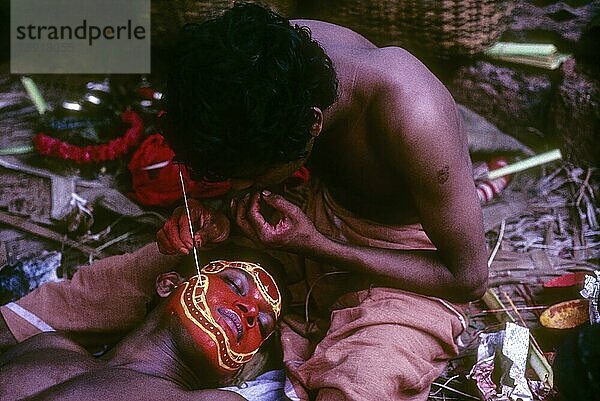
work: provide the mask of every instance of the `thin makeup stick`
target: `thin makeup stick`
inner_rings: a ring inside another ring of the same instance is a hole
[[[189,227],[193,243],[193,253],[195,265],[197,270],[198,278],[198,285],[202,287],[201,274],[199,264],[197,251],[195,242],[195,238],[189,208],[183,176],[181,168],[181,164],[178,164],[180,181],[183,194],[183,196]]]

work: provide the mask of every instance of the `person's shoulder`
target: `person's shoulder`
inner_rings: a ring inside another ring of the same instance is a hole
[[[319,43],[325,50],[328,54],[339,51],[340,48],[348,49],[357,48],[362,48],[367,49],[376,48],[376,46],[366,38],[358,33],[346,27],[323,21],[317,20],[301,19],[289,20],[293,26],[307,27],[311,33],[311,37]]]
[[[342,89],[346,86],[353,94],[353,98],[359,98],[364,99],[366,104],[375,105],[374,111],[378,111],[381,105],[393,105],[396,109],[399,105],[405,109],[435,102],[448,104],[453,102],[449,92],[439,80],[419,59],[403,48],[392,46],[383,48],[352,46],[345,45],[333,49],[330,54],[335,66]]]
[[[402,48],[394,46],[379,48],[368,55],[366,67],[371,75],[377,77],[379,83],[378,90],[389,95],[405,95],[410,99],[415,99],[414,96],[418,95],[420,99],[424,96],[446,95],[448,91],[438,78],[431,72],[427,66],[416,57],[406,50]]]
[[[0,359],[0,361],[5,361],[17,358],[27,354],[37,353],[43,350],[47,352],[51,350],[68,351],[76,354],[89,355],[85,349],[72,340],[61,334],[54,332],[42,332],[14,346],[4,353]]]
[[[404,49],[397,47],[384,47],[371,54],[367,63],[363,68],[363,74],[368,75],[373,84],[372,104],[371,112],[382,113],[382,108],[392,112],[395,117],[410,120],[411,124],[429,123],[435,123],[438,118],[446,119],[455,117],[456,107],[451,94],[441,81],[419,60],[413,55]]]
[[[462,143],[463,139],[461,132],[456,105],[449,91],[425,65],[406,50],[395,47],[383,48],[372,56],[370,63],[366,68],[372,72],[362,72],[370,76],[372,88],[367,114],[369,120],[379,134],[382,149],[395,149],[402,147],[409,150],[406,154],[409,158],[419,149],[443,142]]]

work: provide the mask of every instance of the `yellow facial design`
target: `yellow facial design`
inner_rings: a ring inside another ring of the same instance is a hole
[[[272,315],[276,321],[281,314],[281,295],[273,277],[259,265],[247,262],[217,260],[209,263],[201,270],[200,281],[196,275],[183,284],[177,294],[179,302],[176,308],[186,318],[183,322],[188,332],[198,341],[205,341],[207,334],[216,347],[216,361],[219,367],[227,371],[236,371],[253,357],[262,343],[270,334],[263,335],[258,327],[258,312]],[[226,269],[238,269],[246,273],[244,277],[250,278],[243,294],[233,292],[220,275]]]

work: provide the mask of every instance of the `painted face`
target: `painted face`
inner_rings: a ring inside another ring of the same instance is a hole
[[[178,286],[167,307],[171,311],[178,315],[184,327],[215,369],[224,374],[235,372],[249,361],[272,332],[281,311],[281,297],[277,286],[271,275],[259,265],[247,262],[231,262],[219,260],[211,262],[202,269],[199,284],[197,275]]]

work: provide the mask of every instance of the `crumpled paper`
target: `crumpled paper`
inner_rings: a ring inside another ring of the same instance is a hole
[[[600,313],[598,309],[598,302],[600,291],[600,271],[596,270],[595,272],[595,277],[590,275],[586,275],[584,284],[584,288],[579,293],[585,298],[589,300],[589,316],[590,324],[595,324],[600,323]]]
[[[75,193],[71,193],[71,200],[68,206],[69,210],[63,218],[67,225],[67,231],[70,233],[76,233],[80,235],[89,231],[94,222],[94,218],[92,210],[88,205],[88,201]]]
[[[44,251],[41,253],[18,261],[12,266],[7,266],[0,271],[0,303],[4,303],[13,301],[22,297],[34,289],[47,282],[57,282],[63,280],[57,276],[57,269],[61,266],[62,254],[56,251],[50,252]]]
[[[528,386],[525,375],[529,345],[529,329],[509,322],[506,325],[506,329],[498,332],[481,334],[477,355],[477,362],[470,371],[469,378],[475,380],[482,397],[487,401],[533,401],[533,396]],[[502,372],[500,382],[500,393],[498,387],[491,378],[495,367],[495,355],[500,357],[500,368]]]

